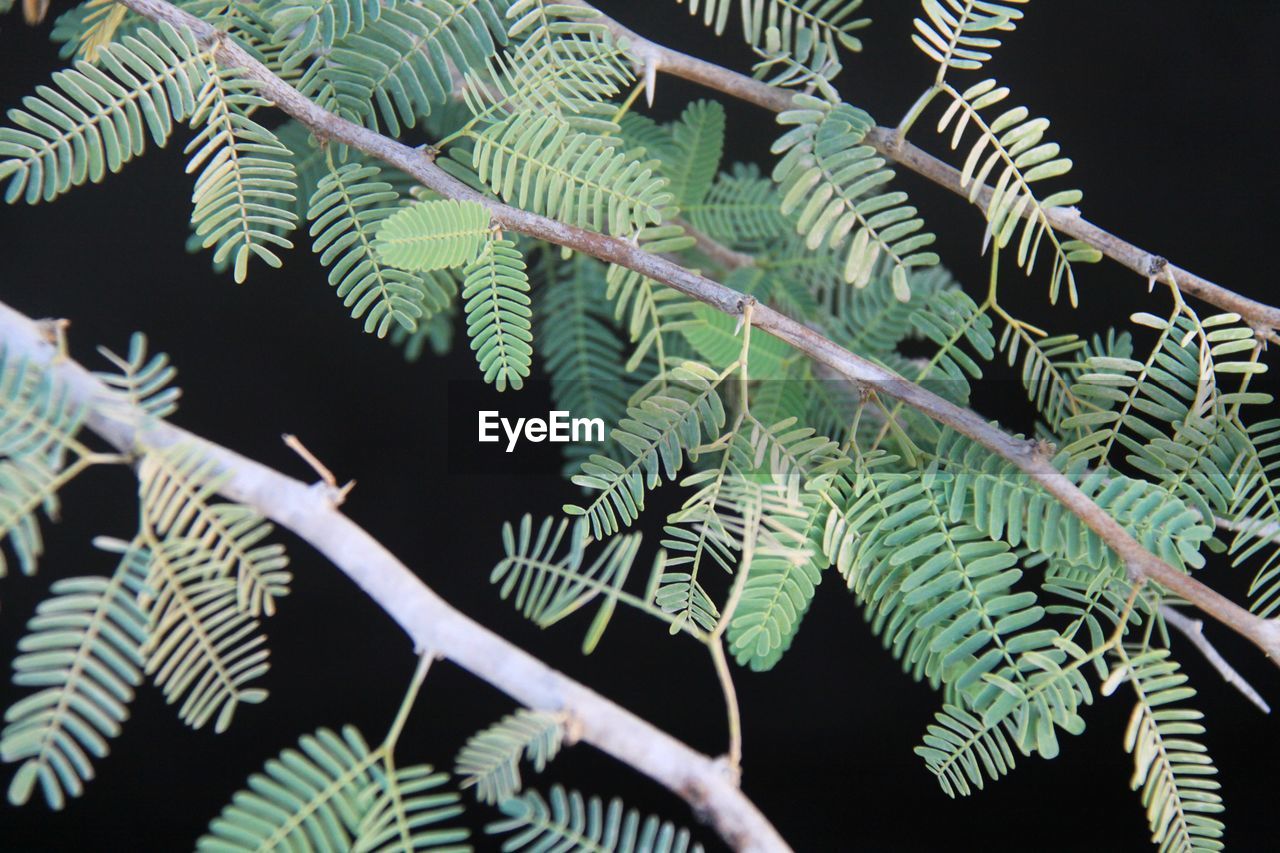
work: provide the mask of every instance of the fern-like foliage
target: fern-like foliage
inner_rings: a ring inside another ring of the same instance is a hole
[[[91,463],[89,453],[77,439],[87,413],[85,406],[72,400],[65,387],[44,370],[23,359],[14,359],[0,349],[0,542],[7,540],[24,575],[34,574],[44,548],[37,513],[42,509],[49,518],[56,518],[58,508],[57,491]],[[0,552],[0,578],[7,574],[8,566],[4,555]]]
[[[693,302],[678,292],[627,268],[615,264],[610,266],[607,276],[606,298],[614,303],[615,318],[622,326],[633,345],[631,354],[623,368],[628,372],[633,372],[648,359],[655,363],[657,374],[661,378],[672,360],[683,351],[679,345],[679,334]],[[692,247],[694,242],[679,225],[670,224],[641,229],[637,241],[646,251],[660,253],[680,252]]]
[[[1080,362],[1087,343],[1077,335],[1044,336],[1036,334],[1026,327],[1009,323],[1001,335],[998,345],[1010,366],[1018,368],[1021,381],[1049,430],[1054,434],[1061,434],[1065,420],[1095,407],[1082,399],[1072,390],[1075,368]]]
[[[150,559],[144,608],[149,618],[149,635],[145,645],[146,671],[171,704],[180,702],[179,717],[197,729],[212,720],[216,731],[226,730],[240,704],[258,704],[266,699],[267,691],[251,684],[269,670],[268,653],[256,616],[274,613],[276,599],[288,592],[287,558],[281,545],[263,543],[273,527],[247,506],[213,500],[223,480],[216,468],[194,445],[147,451],[139,467],[139,494],[142,507],[142,540]]]
[[[1016,766],[1015,748],[1011,744],[1011,722],[1006,718],[1001,724],[989,725],[957,705],[946,705],[935,717],[935,722],[928,727],[922,746],[916,747],[916,753],[922,757],[948,796],[970,795],[973,785],[982,790],[987,779],[999,780]]]
[[[772,146],[772,152],[783,155],[772,175],[781,186],[783,213],[799,212],[797,227],[812,250],[826,243],[833,249],[848,246],[844,268],[845,280],[862,287],[868,283],[881,253],[893,260],[894,293],[904,302],[911,297],[907,272],[914,267],[937,264],[938,255],[923,250],[935,241],[935,235],[922,230],[924,225],[904,193],[880,191],[895,175],[869,145],[863,144],[867,132],[875,126],[869,114],[845,104],[834,105],[813,96],[796,95],[794,108],[779,114],[778,123],[791,129]]]
[[[121,356],[104,347],[98,347],[98,352],[116,368],[116,372],[96,372],[95,376],[118,394],[122,402],[134,409],[139,409],[152,418],[163,419],[175,412],[181,391],[171,384],[178,373],[165,353],[160,353],[148,358],[148,345],[146,336],[139,332],[132,335],[127,356]]]
[[[674,162],[677,156],[672,123],[659,123],[649,116],[637,112],[629,111],[614,123],[616,129],[615,133],[630,150],[643,150],[644,155],[656,159],[665,164]]]
[[[822,300],[822,312],[828,336],[851,351],[864,356],[881,357],[893,354],[902,343],[919,336],[919,324],[912,319],[923,306],[931,304],[938,294],[958,289],[950,274],[940,267],[917,269],[910,278],[912,301],[904,303],[893,293],[892,266],[886,259],[881,259],[867,286],[859,290],[836,286],[828,289]]]
[[[636,405],[628,408],[628,415],[611,434],[631,458],[625,463],[599,455],[592,455],[572,479],[575,484],[598,494],[586,507],[567,505],[563,509],[572,515],[586,516],[593,536],[600,539],[632,524],[643,509],[645,491],[656,488],[664,474],[669,481],[680,471],[685,456],[695,457],[703,441],[717,437],[725,422],[725,409],[717,390],[725,375],[696,362],[685,362],[668,372],[666,387],[660,387]]]
[[[1003,0],[999,3],[988,0],[922,0],[922,6],[928,21],[917,17],[913,22],[917,31],[911,38],[918,48],[939,65],[938,82],[942,81],[948,69],[973,70],[981,68],[991,57],[990,51],[1000,47],[999,33],[1012,31],[1023,16],[1022,10],[1016,7],[1028,0]]]
[[[540,293],[538,308],[540,350],[551,381],[551,395],[557,409],[567,411],[580,418],[600,418],[606,423],[616,423],[625,415],[628,402],[639,387],[638,381],[624,372],[624,346],[613,326],[613,316],[606,298],[605,270],[601,264],[580,254],[566,262],[559,262],[553,252],[544,250],[542,254],[542,272],[547,283]],[[565,458],[573,470],[594,449],[589,445],[572,443],[565,446]]]
[[[696,203],[685,202],[680,206],[695,227],[712,237],[731,245],[746,246],[756,245],[783,232],[788,225],[781,213],[774,183],[760,174],[758,167],[753,165],[734,164],[730,172],[720,173],[701,201]]]
[[[399,196],[390,183],[380,180],[381,171],[376,166],[348,163],[331,169],[320,181],[311,200],[308,215],[314,250],[326,266],[330,267],[329,280],[353,318],[365,317],[364,330],[384,338],[394,323],[412,333],[424,312],[424,295],[433,283],[431,279],[386,266],[375,247],[377,233],[382,223],[394,213]]]
[[[521,208],[585,228],[628,236],[649,224],[662,222],[662,210],[672,201],[665,182],[649,166],[615,149],[605,138],[577,131],[557,116],[522,111],[476,135],[473,157],[475,171],[479,178],[506,201]]]
[[[1237,520],[1239,528],[1228,549],[1238,564],[1269,548],[1270,552],[1257,570],[1249,591],[1254,610],[1265,616],[1273,616],[1280,603],[1280,548],[1276,538],[1280,533],[1280,478],[1277,474],[1276,457],[1280,447],[1280,420],[1268,419],[1252,424],[1247,430],[1234,433],[1240,440],[1241,478],[1228,516]]]
[[[515,796],[522,788],[519,765],[522,758],[531,763],[538,773],[560,752],[565,733],[565,718],[559,714],[521,709],[469,738],[456,758],[454,773],[463,778],[461,788],[475,787],[476,799],[489,804],[499,804]]]
[[[502,392],[508,387],[519,390],[531,372],[532,345],[532,314],[528,278],[522,254],[512,241],[501,239],[489,239],[477,258],[466,268],[462,294],[470,344],[485,380]]]
[[[86,407],[72,399],[66,388],[43,369],[24,359],[12,357],[0,349],[0,455],[12,459],[32,457],[57,465],[73,447],[86,415]]]
[[[713,367],[725,369],[736,362],[742,351],[741,335],[735,334],[736,322],[734,318],[701,303],[688,305],[686,318],[678,323],[678,330],[701,360]],[[793,367],[801,360],[795,350],[776,338],[763,335],[752,336],[748,356],[753,380],[784,380],[791,374]],[[750,269],[737,271],[726,279],[728,285],[737,288],[743,280],[757,273]]]
[[[1049,560],[1041,589],[1055,597],[1055,603],[1047,603],[1046,610],[1050,615],[1071,617],[1071,621],[1061,633],[1065,641],[1075,642],[1077,637],[1088,637],[1088,647],[1095,651],[1105,648],[1110,636],[1119,625],[1125,613],[1129,613],[1129,627],[1134,628],[1153,622],[1157,608],[1162,602],[1162,596],[1149,594],[1138,597],[1129,605],[1133,588],[1123,567],[1098,570],[1094,566],[1073,564],[1063,560]],[[1109,673],[1104,657],[1100,655],[1091,660],[1100,681],[1106,679]]]
[[[986,778],[995,782],[1015,767],[1015,751],[1027,755],[1034,749],[1051,758],[1053,722],[1076,734],[1084,727],[1078,712],[1079,703],[1092,700],[1079,669],[1090,660],[1101,668],[1101,655],[1087,653],[1072,640],[1077,630],[1088,623],[1098,650],[1106,643],[1098,623],[1099,611],[1116,624],[1126,610],[1128,588],[1121,575],[1084,569],[1083,595],[1071,590],[1071,598],[1081,604],[1047,609],[1049,613],[1066,612],[1080,617],[1054,641],[1057,647],[1067,651],[1073,660],[1064,666],[1059,658],[1032,652],[1024,656],[1026,671],[1021,684],[989,678],[1004,694],[976,715],[957,705],[946,704],[926,731],[923,745],[915,748],[948,796],[969,795],[973,787],[984,788]],[[1038,733],[1029,730],[1033,723],[1039,727]]]
[[[1044,623],[1045,612],[1032,591],[1014,591],[1023,574],[1008,543],[993,540],[975,525],[951,521],[940,486],[947,476],[898,471],[894,456],[876,455],[860,459],[841,512],[832,514],[822,543],[866,606],[874,629],[917,678],[927,677],[935,685],[946,685],[957,705],[982,721],[982,729],[952,745],[961,752],[982,747],[984,737],[998,725],[1005,725],[1019,750],[1051,757],[1058,753],[1057,728],[1076,735],[1084,729],[1078,708],[1093,698],[1078,668],[1066,662],[1074,647],[1062,644],[1058,632]],[[972,763],[949,752],[932,729],[923,754],[947,789],[963,791],[960,780],[947,768]],[[945,712],[939,725],[955,730],[956,715]]]
[[[689,104],[673,127],[673,140],[675,160],[666,172],[670,180],[670,190],[675,200],[682,208],[702,203],[708,193],[718,171],[724,147],[726,123],[724,109],[719,103],[711,101],[696,101]]]
[[[1078,190],[1068,189],[1041,196],[1036,185],[1043,181],[1067,175],[1072,166],[1071,160],[1060,156],[1060,145],[1043,141],[1050,122],[1043,118],[1031,118],[1026,107],[1010,107],[989,120],[983,112],[1005,101],[1010,91],[989,78],[961,92],[943,84],[953,101],[937,124],[938,133],[950,133],[950,148],[957,149],[971,126],[976,131],[976,140],[969,148],[961,173],[961,186],[968,189],[970,202],[977,202],[988,180],[994,178],[994,188],[985,208],[987,227],[983,243],[1004,250],[1017,236],[1016,261],[1029,274],[1033,271],[1043,240],[1048,239],[1053,255],[1049,298],[1055,303],[1064,284],[1073,307],[1078,301],[1073,264],[1094,263],[1102,258],[1101,252],[1081,240],[1061,240],[1049,221],[1049,211],[1075,206],[1084,195]]]
[[[929,382],[938,393],[957,402],[967,402],[970,392],[969,379],[982,379],[983,373],[981,362],[993,359],[997,342],[992,332],[993,322],[985,307],[977,305],[966,293],[957,288],[944,290],[910,314],[910,322],[918,335],[936,344],[938,348],[924,367],[918,370],[914,378],[919,382]],[[974,351],[978,359],[967,353],[966,348]],[[932,432],[932,424],[925,427]]]
[[[1119,567],[1119,561],[1096,533],[1082,525],[1075,516],[1008,461],[993,456],[969,440],[947,430],[937,443],[935,460],[946,476],[937,480],[937,489],[946,500],[951,520],[967,519],[993,537],[1077,564]],[[1129,530],[1146,548],[1177,567],[1203,567],[1205,559],[1201,551],[1214,533],[1200,514],[1166,489],[1142,479],[1134,479],[1105,468],[1091,470],[1079,461],[1071,462],[1064,451],[1053,461],[1087,496]]]
[[[418,119],[444,103],[453,89],[450,63],[463,71],[481,67],[506,39],[501,16],[508,4],[505,0],[425,0],[419,3],[395,2],[362,27],[336,42],[301,86],[306,93],[331,92],[336,109],[355,118],[376,130],[380,122],[391,136],[399,136],[403,127],[413,127]]]
[[[267,698],[267,690],[250,684],[269,670],[268,655],[258,622],[238,608],[235,581],[229,578],[209,575],[197,544],[187,540],[153,541],[147,541],[150,563],[144,609],[148,616],[148,637],[144,647],[146,671],[156,686],[162,689],[169,704],[181,703],[178,717],[194,728],[201,728],[213,719],[215,732],[226,731],[241,704],[259,704]]]
[[[14,126],[0,129],[0,180],[8,179],[5,201],[12,203],[22,198],[29,204],[50,200],[87,181],[98,182],[143,152],[148,135],[157,146],[165,145],[175,121],[183,121],[197,109],[197,96],[210,80],[211,53],[201,50],[190,33],[162,23],[156,31],[145,29],[105,47],[98,54],[99,67],[83,60],[72,68],[53,74],[53,87],[41,87],[37,95],[24,98],[24,109],[11,109],[7,116]]]
[[[508,28],[508,38],[528,41],[548,43],[564,37],[598,36],[603,37],[608,30],[600,20],[602,16],[599,11],[587,5],[577,6],[559,3],[554,0],[514,0],[507,11],[507,17],[511,22]]]
[[[44,550],[44,544],[37,512],[42,507],[51,518],[55,518],[58,505],[56,494],[61,483],[58,472],[46,462],[37,458],[25,458],[20,460],[0,459],[0,537],[6,540],[13,551],[23,574],[34,575]],[[0,577],[8,573],[8,561],[0,552]]]
[[[390,774],[382,771],[383,748],[371,750],[358,729],[347,725],[340,734],[325,728],[299,739],[298,747],[284,750],[249,779],[247,789],[238,792],[197,843],[197,850],[221,853],[280,849],[365,851],[451,849],[468,837],[465,829],[454,827],[430,828],[461,813],[458,794],[441,789],[448,777],[425,766],[402,768]]]
[[[285,47],[281,57],[284,67],[292,67],[304,62],[317,52],[326,52],[332,49],[336,41],[364,30],[367,25],[378,20],[384,8],[396,8],[397,0],[264,0],[264,11],[274,29],[273,40],[284,43]]]
[[[503,528],[504,557],[490,573],[490,582],[497,585],[502,599],[510,598],[523,615],[543,628],[551,626],[599,598],[601,603],[583,641],[584,654],[592,652],[598,644],[616,608],[622,588],[635,561],[640,543],[639,534],[617,537],[608,542],[593,561],[587,563],[585,525],[580,519],[571,525],[568,520],[547,518],[535,530],[531,516],[522,517],[518,530],[507,522]],[[562,556],[556,556],[562,544],[568,547]]]
[[[665,612],[674,616],[670,630],[674,635],[690,622],[706,633],[714,630],[720,620],[720,612],[704,586],[703,567],[714,564],[730,574],[734,571],[742,548],[740,519],[742,510],[729,501],[732,456],[731,447],[736,431],[698,449],[698,454],[719,453],[720,463],[688,476],[679,483],[682,487],[695,490],[679,509],[669,515],[664,527],[663,554],[654,601]],[[727,524],[725,515],[732,513],[732,517]]]
[[[732,449],[737,477],[756,484],[760,491],[760,525],[746,570],[748,574],[728,629],[729,646],[739,663],[758,671],[771,669],[789,649],[829,561],[821,551],[828,506],[822,498],[835,494],[831,480],[848,461],[835,443],[790,419],[768,426],[754,421],[736,436]]]
[[[294,229],[297,216],[293,211],[296,177],[290,152],[273,134],[246,114],[251,110],[269,103],[255,93],[256,82],[238,76],[234,70],[219,69],[208,75],[200,92],[190,123],[201,130],[184,149],[191,156],[186,172],[200,170],[192,197],[194,206],[192,221],[203,248],[214,248],[214,263],[230,260],[236,283],[246,280],[248,262],[254,255],[276,269],[283,263],[272,248],[291,249],[293,244],[282,235]]]
[[[1223,823],[1213,816],[1224,811],[1213,762],[1197,738],[1204,733],[1201,712],[1172,706],[1194,696],[1196,691],[1186,685],[1187,679],[1166,649],[1124,648],[1118,674],[1131,684],[1138,698],[1125,733],[1125,750],[1134,756],[1134,773],[1129,785],[1139,792],[1146,812],[1154,844],[1162,851],[1222,850]]]
[[[367,811],[359,825],[352,849],[353,853],[412,853],[435,850],[451,853],[462,853],[472,848],[464,844],[471,833],[464,827],[447,825],[464,811],[459,794],[445,787],[449,781],[448,773],[436,772],[429,764],[394,769],[390,775],[383,775],[361,793],[360,804]]]
[[[291,575],[287,570],[288,560],[282,545],[265,542],[274,529],[260,514],[245,505],[217,500],[217,492],[226,480],[195,445],[180,445],[169,449],[148,451],[138,469],[140,499],[145,522],[155,537],[179,545],[185,572],[189,564],[192,572],[213,579],[229,578],[238,610],[252,617],[275,614],[277,600],[288,594]]]
[[[609,133],[617,128],[612,119],[617,108],[607,103],[631,82],[634,76],[625,43],[614,40],[607,30],[593,30],[585,33],[565,32],[561,26],[552,38],[530,37],[513,50],[492,56],[486,70],[470,72],[463,95],[472,114],[472,125],[486,125],[499,122],[518,112],[535,112],[555,115],[582,132]],[[556,4],[555,9],[576,9]]]
[[[854,34],[870,24],[870,19],[856,16],[863,0],[748,0],[687,0],[691,15],[701,15],[705,24],[714,28],[717,34],[722,34],[733,6],[739,6],[743,32],[747,42],[758,48],[765,44],[767,34],[772,29],[788,54],[808,55],[811,42],[820,42],[832,49],[838,44],[848,50],[856,52],[861,50],[861,41]]]
[[[1143,361],[1121,354],[1102,353],[1089,358],[1072,391],[1096,404],[1098,410],[1070,418],[1065,425],[1085,430],[1089,433],[1067,447],[1074,456],[1100,462],[1109,461],[1118,447],[1128,452],[1129,459],[1157,478],[1163,478],[1158,466],[1168,463],[1171,445],[1194,440],[1194,432],[1213,433],[1212,423],[1227,419],[1216,409],[1239,404],[1269,403],[1270,396],[1235,392],[1219,388],[1219,381],[1265,373],[1266,367],[1251,356],[1256,345],[1251,331],[1240,325],[1238,314],[1223,314],[1200,320],[1181,311],[1167,319],[1143,312],[1131,316],[1134,323],[1155,330],[1158,339]]]
[[[85,29],[78,39],[76,53],[91,62],[95,61],[99,50],[114,40],[118,30],[129,12],[128,8],[111,0],[89,0],[84,4],[85,12],[84,19]]]
[[[385,219],[377,230],[375,250],[385,264],[407,271],[425,271],[461,267],[473,261],[480,253],[490,232],[490,217],[485,207],[477,203],[451,200],[417,201]]]
[[[6,762],[22,762],[9,788],[8,798],[15,806],[27,803],[38,783],[50,808],[62,809],[68,797],[77,797],[94,774],[92,761],[108,754],[108,739],[117,736],[128,717],[128,707],[142,678],[142,646],[147,636],[148,622],[135,600],[143,592],[148,563],[133,546],[125,546],[113,576],[66,578],[53,583],[50,598],[41,603],[18,647],[13,683],[40,689],[15,703],[6,711],[4,732],[0,737],[0,757]]]
[[[511,833],[502,844],[503,851],[544,850],[587,850],[611,853],[618,851],[629,853],[702,853],[702,846],[692,842],[689,832],[653,816],[642,818],[638,812],[627,809],[619,799],[613,799],[607,805],[597,797],[585,798],[578,791],[567,791],[559,785],[552,787],[548,800],[534,790],[507,800],[499,806],[506,817],[487,826],[485,831],[491,834]]]

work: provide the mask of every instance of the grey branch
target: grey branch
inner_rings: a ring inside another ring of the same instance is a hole
[[[795,320],[763,304],[752,312],[752,325],[784,341],[814,361],[920,411],[1013,463],[1098,535],[1122,559],[1131,577],[1153,580],[1252,641],[1280,666],[1280,621],[1261,618],[1149,552],[1132,535],[1051,464],[1036,442],[1013,437],[971,410],[965,409],[842,347]],[[206,44],[216,43],[215,59],[223,66],[243,69],[243,76],[260,82],[262,96],[321,136],[342,142],[394,166],[444,197],[475,202],[486,207],[496,225],[578,251],[606,262],[621,265],[732,316],[738,316],[745,295],[659,256],[647,253],[629,241],[576,227],[503,204],[468,187],[442,170],[429,155],[327,112],[278,77],[231,39],[221,38],[211,25],[161,0],[120,0],[123,4],[149,18],[185,27]]]
[[[1202,621],[1188,617],[1169,605],[1163,605],[1160,611],[1166,623],[1185,636],[1203,655],[1222,676],[1226,682],[1234,687],[1247,699],[1264,713],[1270,714],[1271,710],[1270,706],[1252,686],[1217,650],[1204,635]]]
[[[789,849],[774,827],[726,774],[724,763],[696,751],[670,735],[544,663],[453,608],[366,531],[337,510],[338,490],[323,482],[308,485],[163,421],[147,423],[141,410],[124,402],[77,362],[61,356],[41,325],[0,301],[0,342],[9,356],[26,359],[42,367],[66,389],[69,402],[88,406],[87,427],[120,452],[133,453],[141,446],[156,448],[192,445],[227,477],[219,492],[252,508],[298,535],[352,579],[409,635],[418,653],[428,650],[452,661],[531,709],[562,713],[571,717],[580,739],[641,772],[682,797],[736,850],[773,851]]]
[[[1057,208],[1047,211],[1048,220],[1058,232],[1083,241],[1146,279],[1156,277],[1172,281],[1181,290],[1223,310],[1238,314],[1269,339],[1280,341],[1280,309],[1241,295],[1130,243],[1081,217],[1074,209]],[[629,39],[631,51],[642,63],[656,71],[696,83],[774,112],[791,109],[791,94],[785,90],[653,42],[602,14],[600,19],[617,35]],[[882,155],[954,193],[967,197],[970,190],[961,185],[959,170],[903,139],[893,129],[880,127],[870,131],[867,141]],[[984,211],[992,195],[991,187],[984,186],[977,198]],[[593,9],[583,0],[564,0],[567,4]],[[1023,215],[1032,215],[1029,208]]]

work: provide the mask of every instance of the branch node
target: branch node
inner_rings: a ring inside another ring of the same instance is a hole
[[[1043,437],[1034,441],[1033,448],[1034,454],[1044,461],[1049,462],[1057,455],[1058,447],[1056,443]]]
[[[71,322],[64,318],[46,318],[36,322],[40,336],[44,341],[55,348],[55,354],[53,358],[53,364],[67,360],[68,354],[67,338],[66,334]]]
[[[722,755],[713,760],[713,766],[716,771],[735,787],[740,787],[742,771],[741,766],[734,761],[730,755]]]

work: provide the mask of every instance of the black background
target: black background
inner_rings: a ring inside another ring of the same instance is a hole
[[[722,705],[709,662],[645,617],[620,612],[593,657],[578,653],[584,619],[543,634],[526,623],[487,586],[503,520],[553,512],[574,493],[524,450],[505,475],[461,471],[445,457],[449,430],[472,432],[476,408],[516,408],[487,388],[448,394],[448,383],[476,378],[469,352],[407,365],[392,347],[360,333],[324,282],[324,272],[305,250],[290,254],[281,273],[256,266],[244,287],[210,273],[208,259],[184,254],[190,185],[177,141],[96,186],[81,188],[53,205],[0,209],[0,298],[30,315],[70,317],[73,355],[91,361],[96,343],[122,350],[136,328],[175,358],[185,396],[175,422],[297,477],[312,476],[278,436],[294,431],[343,479],[359,480],[345,509],[451,602],[550,662],[707,753],[723,749]],[[1086,216],[1135,242],[1244,293],[1275,303],[1273,205],[1278,181],[1272,126],[1280,9],[1272,2],[1041,1],[990,66],[1018,101],[1055,120],[1050,134],[1074,160]],[[1014,775],[967,800],[948,801],[911,751],[937,704],[933,693],[905,677],[869,633],[846,591],[833,575],[823,584],[792,650],[771,674],[737,674],[745,722],[745,789],[798,849],[1144,850],[1147,831],[1120,744],[1128,699],[1097,700],[1084,736],[1066,739],[1058,760],[1023,759]],[[306,731],[351,722],[376,741],[384,733],[415,663],[403,635],[358,589],[301,543],[282,534],[292,553],[296,590],[266,627],[273,652],[269,703],[243,709],[225,736],[185,729],[153,688],[142,688],[131,720],[84,797],[54,816],[38,801],[21,810],[0,806],[0,847],[21,850],[170,850],[188,848],[250,772]],[[1206,740],[1222,771],[1229,842],[1238,850],[1272,849],[1277,727],[1228,689],[1192,651],[1182,650],[1210,728]],[[63,523],[46,527],[48,548],[38,576],[4,579],[0,647],[9,656],[30,613],[54,577],[109,572],[113,562],[88,544],[92,535],[130,536],[136,507],[129,473],[93,471],[65,491]],[[841,87],[847,98],[891,125],[932,77],[932,67],[908,42],[918,3],[867,0],[866,52],[848,60]],[[401,745],[403,759],[448,767],[465,736],[512,709],[511,701],[447,663],[433,669]],[[535,785],[555,780],[693,824],[680,800],[584,746],[566,752]],[[980,218],[960,200],[909,175],[903,181],[941,239],[942,258],[976,295],[985,284]],[[751,58],[732,33],[718,40],[670,0],[604,3],[618,18],[660,41],[745,69]],[[1166,305],[1135,275],[1107,262],[1083,271],[1079,312],[1057,318],[1057,331],[1099,330],[1141,307]],[[0,105],[12,106],[59,65],[52,45],[13,15],[0,22]],[[768,164],[772,117],[743,105],[729,104],[729,156]],[[995,367],[976,395],[981,410],[1018,430],[1030,425],[1021,389]],[[1280,701],[1277,672],[1246,644],[1213,625],[1209,634],[1269,698]],[[1047,319],[1045,271],[1030,279],[1009,273],[1002,300],[1022,316]],[[655,114],[670,118],[697,89],[663,78]],[[1246,573],[1215,563],[1208,582],[1239,597]],[[545,387],[533,386],[519,407],[545,411]],[[923,120],[912,138],[937,152],[943,149]],[[649,531],[674,497],[669,491],[651,504]],[[494,814],[475,806],[469,819],[478,828]],[[0,700],[7,706],[19,693],[3,685]]]

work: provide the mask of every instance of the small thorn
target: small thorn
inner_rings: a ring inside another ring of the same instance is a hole
[[[654,104],[656,92],[657,65],[651,58],[646,64],[644,81],[645,85],[645,93],[647,105],[651,108]]]

